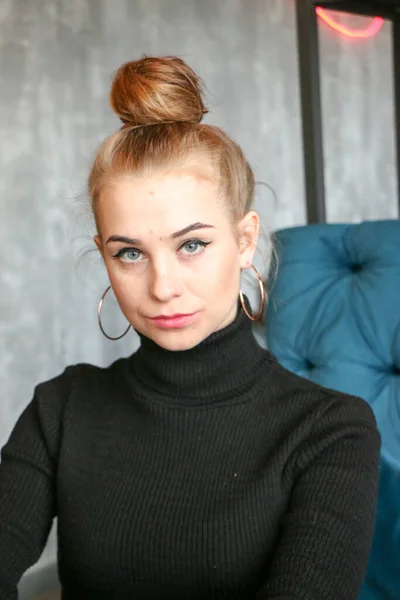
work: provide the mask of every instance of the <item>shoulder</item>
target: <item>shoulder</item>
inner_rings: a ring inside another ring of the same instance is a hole
[[[56,399],[66,399],[76,391],[94,385],[100,387],[110,381],[114,381],[116,374],[122,369],[126,359],[122,358],[105,367],[98,366],[88,363],[78,363],[66,366],[63,371],[55,376],[37,384],[35,388],[35,393],[41,396],[52,396]]]
[[[278,411],[287,429],[291,431],[296,430],[298,443],[312,444],[316,441],[328,444],[340,439],[353,436],[361,436],[376,449],[380,444],[380,436],[373,411],[369,404],[363,399],[357,396],[327,388],[291,372],[281,365],[275,358],[270,374],[270,389],[275,390],[272,396],[272,402],[274,409]]]
[[[56,455],[66,431],[75,424],[85,419],[86,412],[92,418],[96,418],[97,411],[102,406],[102,397],[109,401],[110,396],[107,390],[115,389],[115,381],[119,378],[116,374],[121,363],[125,359],[121,359],[105,368],[86,363],[80,363],[68,366],[59,374],[36,385],[32,400],[21,415],[19,427],[27,429],[36,428],[45,441],[50,453]]]
[[[312,421],[317,421],[325,415],[326,419],[333,413],[351,416],[356,415],[360,420],[375,426],[376,422],[373,411],[368,403],[360,397],[325,387],[317,383],[296,374],[284,367],[273,357],[270,375],[270,384],[276,391],[276,402],[281,405],[286,403],[294,408],[297,407],[300,412],[304,411]]]
[[[79,363],[67,366],[61,373],[47,380],[41,382],[36,385],[34,392],[34,401],[40,413],[44,416],[49,413],[62,419],[63,414],[69,405],[83,402],[89,399],[94,395],[101,396],[110,383],[112,386],[116,379],[116,373],[125,359],[119,359],[107,367],[101,367],[86,363]]]

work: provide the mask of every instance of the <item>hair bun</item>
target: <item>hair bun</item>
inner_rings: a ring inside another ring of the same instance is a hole
[[[194,71],[182,60],[176,57],[145,57],[139,60],[127,62],[117,70],[111,88],[110,99],[111,107],[124,124],[135,126],[143,126],[177,121],[199,123],[207,110],[203,102],[201,81]]]

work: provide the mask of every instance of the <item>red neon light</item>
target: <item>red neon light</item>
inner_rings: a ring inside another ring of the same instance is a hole
[[[354,38],[369,38],[375,36],[379,31],[384,23],[384,19],[380,17],[374,17],[372,23],[368,27],[364,29],[354,30],[344,26],[339,23],[329,16],[323,8],[317,6],[316,12],[320,18],[324,20],[331,28],[346,36]]]

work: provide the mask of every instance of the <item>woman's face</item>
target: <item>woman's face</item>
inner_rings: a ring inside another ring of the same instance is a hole
[[[217,186],[212,180],[201,175],[192,168],[187,167],[170,171],[166,174],[149,177],[122,176],[104,189],[97,206],[97,218],[99,234],[94,238],[104,260],[111,284],[122,312],[135,329],[167,350],[184,350],[194,347],[211,334],[227,325],[236,317],[241,269],[248,267],[251,263],[258,237],[258,215],[251,211],[238,225],[238,236],[235,235],[226,205],[219,195]]]

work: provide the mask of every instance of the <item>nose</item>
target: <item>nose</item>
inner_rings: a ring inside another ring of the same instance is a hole
[[[161,302],[166,302],[175,297],[182,295],[184,285],[178,265],[175,264],[165,259],[160,260],[152,265],[149,287],[150,295],[155,299]]]

